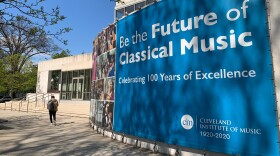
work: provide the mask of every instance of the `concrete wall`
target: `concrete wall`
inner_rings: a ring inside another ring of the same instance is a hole
[[[57,70],[66,71],[70,71],[84,69],[91,69],[92,67],[93,60],[92,59],[92,53],[87,53],[89,54],[85,54],[74,56],[73,56],[62,58],[51,60],[40,62],[38,64],[38,73],[37,82],[36,93],[47,93],[49,88],[50,88],[50,71]]]
[[[92,68],[92,53],[87,53],[89,54],[85,54],[74,56],[73,56],[62,58],[51,60],[45,61],[38,63],[38,70],[39,72],[44,71],[57,70],[68,71],[80,69],[87,69]]]
[[[37,93],[47,93],[48,89],[49,81],[49,71],[38,71],[37,81],[36,92]]]

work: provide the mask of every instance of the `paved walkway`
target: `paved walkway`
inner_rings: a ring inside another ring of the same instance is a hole
[[[150,151],[144,149],[140,149],[111,139],[108,137],[104,137],[100,134],[98,134],[89,127],[88,119],[84,118],[67,116],[60,116],[58,111],[57,122],[57,126],[53,126],[49,124],[48,114],[44,113],[30,113],[5,110],[0,110],[0,156],[35,155],[67,155],[92,156],[90,155],[98,156],[100,155],[105,156],[109,156],[113,155],[117,156],[130,155],[149,155],[156,156],[161,154],[154,154]]]
[[[90,102],[88,101],[60,101],[58,109],[59,109],[59,114],[62,115],[79,117],[88,118],[88,117],[90,110]],[[47,113],[46,102],[40,101],[35,102],[21,101],[9,101],[11,102],[4,103],[0,103],[0,109],[6,110],[19,111],[24,112],[28,112]]]

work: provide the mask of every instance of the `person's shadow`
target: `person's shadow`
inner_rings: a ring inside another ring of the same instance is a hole
[[[56,126],[66,125],[76,123],[74,122],[65,122],[61,123],[57,123]]]

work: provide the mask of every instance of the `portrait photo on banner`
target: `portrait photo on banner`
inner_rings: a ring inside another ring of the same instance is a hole
[[[115,76],[115,56],[116,50],[114,49],[110,51],[107,53],[107,63],[106,65],[107,77],[111,77]]]
[[[98,36],[99,44],[100,46],[100,50],[101,54],[107,52],[108,50],[108,45],[107,38],[106,33],[107,35],[106,30],[106,29],[102,31]]]
[[[96,121],[97,110],[96,105],[97,107],[96,100],[95,99],[91,99],[90,112],[90,119],[95,125]]]
[[[116,30],[115,25],[110,25],[106,30],[108,46],[108,50],[110,50],[114,48],[115,48],[116,40]]]
[[[96,104],[97,109],[96,113],[97,111],[96,116],[96,125],[101,126],[102,126],[102,118],[104,101],[97,101]]]
[[[96,91],[97,89],[96,94],[96,99],[99,100],[104,100],[104,79],[99,79],[101,80],[97,80],[96,83]]]
[[[91,99],[98,99],[96,98],[97,96],[97,92],[96,85],[96,81],[92,81],[91,84]]]
[[[113,125],[113,108],[114,104],[115,103],[111,102],[106,101],[105,103],[104,101],[103,110],[102,123],[102,127],[106,128],[111,130]]]
[[[107,54],[103,54],[99,56],[98,55],[97,60],[96,79],[99,79],[107,77],[108,71],[107,71],[108,69],[106,68],[107,62]]]
[[[105,81],[105,90],[104,94],[105,92],[104,98],[105,96],[105,100],[109,100],[113,101],[114,99],[114,84],[115,78],[106,78]]]

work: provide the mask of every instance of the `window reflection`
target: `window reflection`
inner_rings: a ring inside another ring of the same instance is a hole
[[[91,76],[91,70],[89,69],[85,69],[87,70],[79,70],[62,72],[61,93],[61,99],[64,100],[90,100],[90,96]]]

